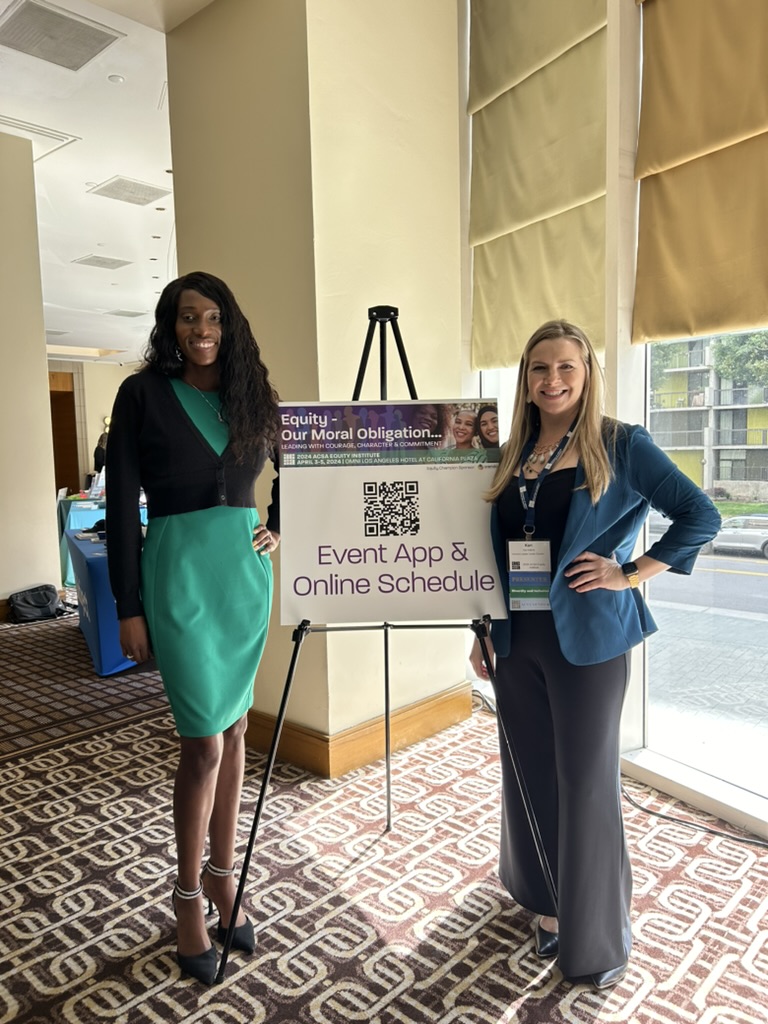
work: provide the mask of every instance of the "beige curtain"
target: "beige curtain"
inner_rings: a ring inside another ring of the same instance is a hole
[[[472,169],[469,240],[474,250],[472,360],[475,369],[515,365],[528,337],[545,319],[567,317],[598,337],[604,323],[606,0],[471,0],[469,112],[472,116]]]
[[[636,175],[641,181],[636,290],[633,323],[633,341],[643,342],[735,331],[768,325],[768,68],[765,63],[768,40],[768,2],[764,0],[644,0],[643,7],[643,84]]]

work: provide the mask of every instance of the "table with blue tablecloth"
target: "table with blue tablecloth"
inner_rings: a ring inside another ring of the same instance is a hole
[[[58,513],[60,548],[61,577],[63,586],[74,586],[75,582],[69,547],[66,540],[65,531],[69,529],[77,531],[87,529],[105,518],[105,502],[76,500],[66,498],[58,501]]]
[[[104,520],[106,515],[105,501],[90,501],[63,499],[59,504],[58,513],[61,539],[60,544],[60,555],[62,582],[63,586],[75,586],[75,580],[69,547],[65,535],[68,530],[77,532],[89,529],[100,520]],[[146,524],[147,520],[146,506],[140,506],[141,523]]]
[[[114,674],[134,666],[134,662],[123,656],[119,641],[119,628],[115,604],[109,582],[106,549],[105,543],[88,539],[78,539],[76,530],[67,529],[64,535],[70,552],[77,592],[80,627],[88,645],[96,672],[102,676]]]

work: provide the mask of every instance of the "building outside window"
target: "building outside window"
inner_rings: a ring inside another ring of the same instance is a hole
[[[685,473],[712,497],[723,516],[723,529],[701,555],[691,578],[663,574],[650,582],[647,595],[660,631],[648,643],[648,749],[759,796],[768,797],[768,780],[764,752],[768,739],[768,531],[768,335],[767,331],[650,345],[648,354],[650,383],[648,426],[655,440]],[[662,516],[652,513],[649,519],[650,540],[666,526]]]

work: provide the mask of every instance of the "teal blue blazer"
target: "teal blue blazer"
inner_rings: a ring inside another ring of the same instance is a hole
[[[557,566],[553,574],[549,597],[553,616],[563,656],[574,665],[596,664],[623,654],[658,629],[638,588],[615,591],[600,589],[581,594],[569,588],[564,572],[575,557],[588,550],[623,563],[631,560],[637,538],[651,506],[672,520],[668,529],[645,553],[669,565],[673,573],[690,574],[701,546],[713,538],[720,526],[720,516],[710,499],[678,469],[642,426],[620,424],[616,447],[612,457],[615,476],[606,492],[594,506],[586,489],[579,489],[585,478],[579,465]],[[492,505],[491,536],[505,596],[508,592],[506,548],[499,524],[497,504]],[[509,655],[512,623],[516,613],[509,613],[506,619],[493,621],[491,633],[496,654],[500,657]]]

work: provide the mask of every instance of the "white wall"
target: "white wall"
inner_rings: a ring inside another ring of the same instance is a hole
[[[82,368],[84,399],[84,421],[88,464],[86,472],[93,471],[93,453],[99,437],[104,430],[104,417],[110,416],[116,393],[123,380],[133,372],[137,364],[127,364],[123,365],[91,362],[82,362]]]

